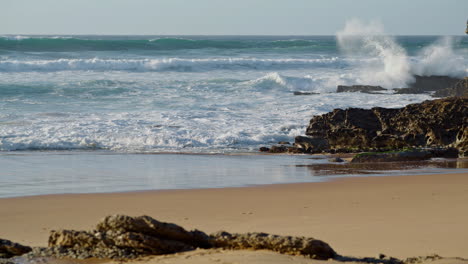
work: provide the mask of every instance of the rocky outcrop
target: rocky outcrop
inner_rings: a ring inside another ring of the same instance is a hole
[[[293,94],[296,95],[316,95],[320,93],[311,92],[308,92],[294,91]]]
[[[445,89],[454,85],[461,81],[461,79],[447,76],[424,76],[414,75],[415,81],[410,84],[408,88],[395,89],[395,93],[400,94],[417,94],[424,93],[433,92]]]
[[[303,152],[311,153],[316,152],[320,152],[329,148],[329,145],[327,140],[321,137],[312,138],[312,137],[297,136],[295,139],[295,147],[296,147],[303,150]]]
[[[214,246],[226,249],[245,249],[266,250],[270,250],[284,254],[295,255],[301,255],[308,256],[315,259],[326,260],[337,256],[336,252],[325,242],[311,238],[301,237],[281,236],[262,233],[232,234],[225,232],[219,232],[212,235]]]
[[[9,240],[4,239],[0,239],[0,258],[10,258],[15,256],[19,256],[29,252],[32,250],[30,247],[15,243]]]
[[[134,217],[119,215],[114,215],[105,218],[97,224],[96,230],[90,231],[81,231],[67,230],[51,231],[48,245],[52,253],[57,248],[63,249],[62,251],[67,252],[74,257],[81,258],[93,257],[104,258],[130,258],[141,255],[155,255],[168,254],[201,248],[212,248],[210,236],[198,230],[191,231],[187,231],[178,225],[160,222],[148,216]]]
[[[188,231],[175,224],[160,222],[148,216],[134,217],[119,215],[114,215],[105,218],[97,224],[96,230],[90,231],[81,231],[67,230],[51,231],[48,248],[35,249],[31,255],[38,256],[69,257],[82,259],[89,258],[127,259],[147,255],[156,255],[169,254],[191,250],[198,248],[253,249],[267,249],[286,254],[305,255],[319,259],[326,259],[335,257],[336,253],[328,244],[312,238],[281,236],[260,233],[238,234],[230,234],[226,232],[220,232],[209,236],[199,230]]]
[[[466,77],[452,86],[451,86],[447,88],[436,91],[433,96],[436,97],[450,97],[448,96],[457,97],[468,97],[468,77]]]
[[[322,140],[327,142],[331,150],[335,149],[350,149],[358,151],[366,150],[399,149],[407,147],[456,147],[460,152],[461,156],[466,156],[467,152],[468,124],[468,98],[447,98],[429,101],[418,104],[413,104],[397,109],[375,108],[369,109],[351,108],[343,110],[336,109],[329,113],[312,118],[306,131],[306,135],[317,140]],[[314,152],[315,148],[309,151]]]
[[[356,155],[351,161],[351,163],[379,162],[389,162],[412,161],[418,161],[430,159],[432,157],[431,152],[427,151],[412,150],[410,151],[393,152],[385,153],[365,153]]]
[[[353,85],[351,86],[339,85],[338,84],[336,93],[350,92],[354,92],[371,93],[375,93],[383,91],[384,91],[388,90],[380,86],[362,85]]]

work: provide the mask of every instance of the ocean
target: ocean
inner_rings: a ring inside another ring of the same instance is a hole
[[[45,36],[8,35],[0,37],[0,158],[4,162],[13,155],[17,160],[22,156],[42,156],[44,164],[48,162],[47,153],[62,156],[104,153],[130,155],[169,153],[215,154],[257,153],[259,147],[272,145],[280,141],[293,142],[295,136],[303,134],[312,116],[328,112],[336,108],[359,107],[400,107],[430,99],[430,95],[394,95],[390,90],[381,94],[347,93],[336,93],[337,85],[367,84],[381,86],[388,89],[404,87],[411,82],[413,74],[464,77],[468,72],[468,38],[464,36],[357,36],[342,32],[336,36]],[[11,180],[16,178],[13,164],[8,172],[0,173],[0,178]],[[304,96],[293,95],[297,91],[316,93]],[[29,193],[18,189],[17,193]],[[47,173],[45,169],[37,174]],[[13,180],[13,187],[19,184]]]

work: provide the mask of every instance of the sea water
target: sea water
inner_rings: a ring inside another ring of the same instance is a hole
[[[256,153],[259,147],[286,141],[293,142],[295,136],[303,134],[312,116],[328,112],[336,108],[359,107],[400,107],[430,99],[430,94],[396,95],[390,91],[379,94],[349,93],[336,93],[336,85],[370,84],[383,86],[388,89],[404,87],[411,82],[414,74],[464,76],[468,73],[468,38],[459,36],[410,36],[388,37],[378,31],[351,23],[335,36],[40,36],[10,35],[0,37],[0,159],[5,163],[10,154],[33,153],[24,156],[24,165],[10,166],[10,172],[0,172],[1,185],[5,186],[7,180],[19,189],[20,173],[41,175],[60,167],[52,161],[46,169],[30,168],[29,172],[21,171],[32,156],[43,156],[43,163],[48,164],[47,153],[74,155],[86,153],[107,153],[125,155],[164,153],[222,154],[243,153]],[[295,91],[315,93],[307,96],[294,95]],[[368,34],[369,30],[379,34]]]

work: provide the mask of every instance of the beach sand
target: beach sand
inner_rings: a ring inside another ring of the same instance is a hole
[[[188,229],[196,228],[209,233],[221,230],[232,232],[265,232],[284,235],[309,236],[328,242],[341,256],[376,257],[381,253],[391,257],[403,258],[436,254],[446,257],[457,257],[468,258],[468,173],[378,177],[341,178],[327,182],[273,185],[236,188],[159,191],[102,194],[79,194],[51,195],[0,199],[0,237],[31,246],[46,246],[49,231],[55,229],[90,230],[103,217],[111,214],[148,215],[162,221],[176,223]],[[255,252],[245,251],[198,250],[192,252],[146,259],[143,263],[320,263],[305,258],[286,256],[264,251]],[[467,263],[460,260],[443,260],[435,263]]]

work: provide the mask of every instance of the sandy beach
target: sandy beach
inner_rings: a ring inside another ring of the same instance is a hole
[[[102,217],[112,214],[148,215],[162,221],[176,223],[188,229],[196,228],[209,233],[221,230],[232,232],[265,232],[283,235],[309,236],[328,242],[340,255],[360,257],[376,257],[380,253],[399,258],[436,254],[446,257],[457,257],[468,258],[467,237],[468,212],[465,207],[468,200],[468,173],[463,173],[408,176],[343,178],[327,182],[317,183],[286,184],[239,188],[205,189],[97,194],[79,194],[51,195],[0,199],[0,237],[33,246],[47,246],[48,232],[55,229],[91,230]],[[255,256],[268,259],[272,256],[278,256],[279,264],[283,258],[290,258],[267,252],[225,254],[216,252],[192,252],[161,258],[161,263],[182,263],[177,258],[210,259],[215,255],[240,257],[249,259]],[[302,258],[291,258],[292,263],[301,263]]]

